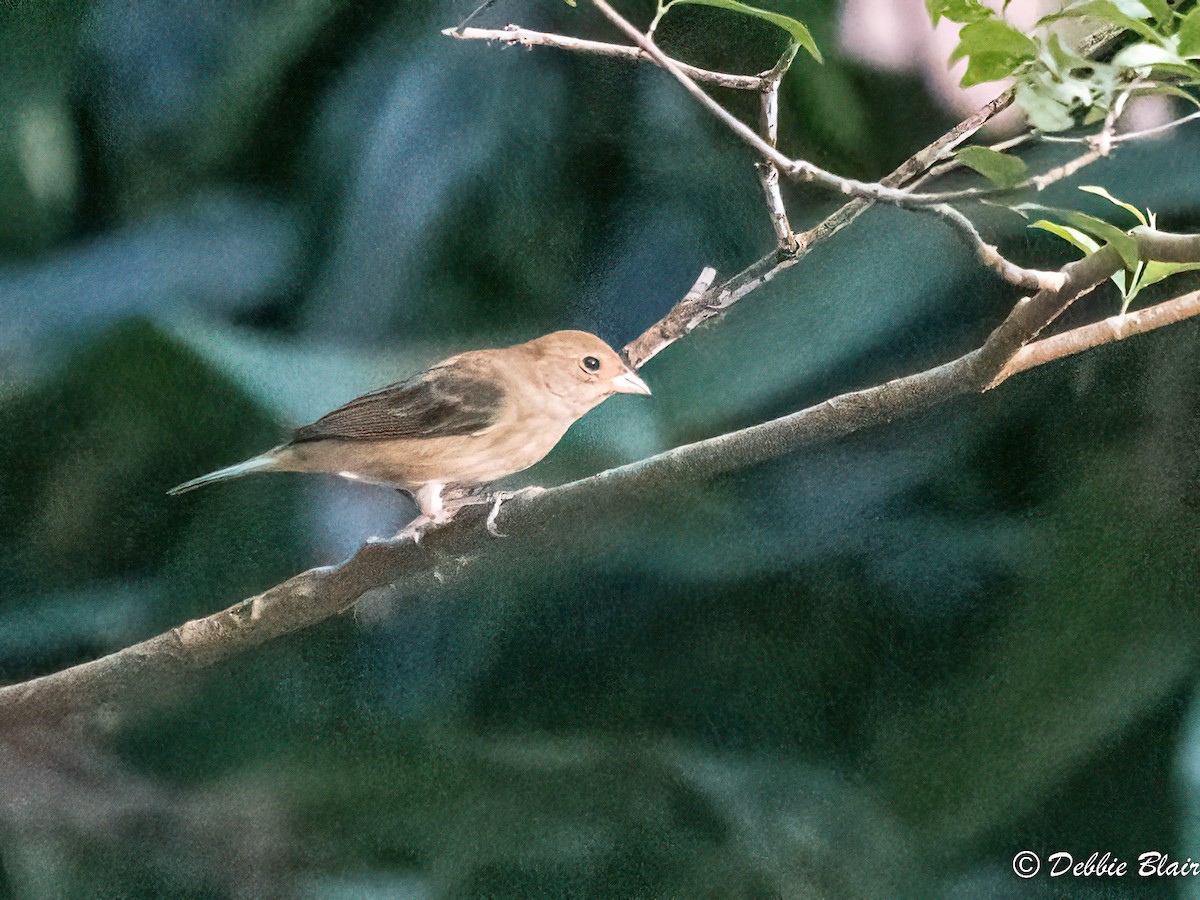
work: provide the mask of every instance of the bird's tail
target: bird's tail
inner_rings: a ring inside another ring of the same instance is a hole
[[[210,473],[185,482],[166,491],[168,495],[178,495],[215,483],[241,477],[255,472],[272,470],[276,467],[277,461],[272,454],[264,454],[245,461]]]

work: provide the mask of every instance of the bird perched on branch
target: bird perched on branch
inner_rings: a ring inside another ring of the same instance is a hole
[[[651,394],[647,384],[600,338],[582,331],[559,331],[513,347],[459,353],[409,379],[361,396],[296,431],[290,441],[251,459],[180,484],[167,493],[176,495],[204,486],[258,472],[284,471],[329,473],[355,480],[391,485],[413,495],[421,514],[407,528],[417,534],[425,526],[444,523],[458,510],[444,502],[444,489],[466,490],[521,471],[545,457],[575,421],[614,393]],[[488,520],[491,529],[498,503]]]

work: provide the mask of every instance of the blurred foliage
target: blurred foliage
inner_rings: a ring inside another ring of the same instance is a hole
[[[353,613],[216,668],[89,733],[32,733],[0,722],[0,897],[367,896],[998,897],[1021,890],[1008,868],[1016,850],[1196,853],[1196,726],[1191,702],[1196,633],[1196,326],[1189,323],[1016,378],[997,392],[674,493],[628,498],[537,534],[510,536],[515,562],[475,568],[436,598],[379,592]],[[0,314],[0,675],[13,682],[95,657],[236,601],[399,525],[411,507],[387,491],[325,479],[272,475],[170,500],[168,486],[264,449],[331,406],[466,347],[510,343],[557,327],[589,327],[619,347],[664,312],[708,263],[731,272],[772,246],[757,180],[746,152],[653,67],[444,39],[473,3],[98,1],[5,4],[0,12]],[[582,421],[548,459],[513,484],[562,482],[946,360],[980,342],[1014,299],[939,221],[877,208],[799,265],[645,367],[654,399],[615,398]],[[813,33],[826,62],[799,61],[783,87],[782,144],[846,174],[876,178],[951,124],[916,81],[868,71],[838,56],[833,2],[781,3]],[[1089,170],[1089,180],[1183,230],[1200,216],[1197,137],[1130,146]],[[688,4],[662,21],[661,43],[690,62],[751,73],[771,66],[787,37],[768,23]],[[613,39],[595,12],[547,0],[502,0],[480,20]],[[980,227],[1028,265],[1059,265],[1060,242],[993,211]],[[796,225],[814,224],[835,201],[801,188],[789,194]],[[1066,325],[1113,313],[1121,300],[1109,289],[1078,304]],[[1044,147],[1024,157],[1034,172],[1061,161],[1071,148]],[[1143,303],[1182,288],[1185,276],[1146,288]],[[753,99],[720,93],[736,112],[755,116]],[[647,23],[654,3],[622,6]]]
[[[1078,123],[1102,123],[1111,110],[1117,110],[1127,94],[1178,96],[1189,99],[1187,89],[1200,85],[1200,68],[1190,60],[1200,58],[1200,14],[1188,3],[1175,10],[1166,0],[1065,0],[1055,12],[1040,19],[1027,34],[1005,19],[1007,4],[998,12],[978,0],[926,0],[934,24],[942,17],[963,24],[950,60],[969,60],[961,82],[965,86],[1010,79],[1014,89],[1014,98],[1032,126],[1044,132],[1068,131]],[[1083,18],[1110,31],[1120,49],[1099,59],[1075,44],[1059,24],[1073,18]]]

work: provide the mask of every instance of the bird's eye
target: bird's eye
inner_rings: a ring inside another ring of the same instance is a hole
[[[599,370],[601,364],[599,359],[593,356],[587,356],[582,359],[582,364],[585,369],[590,372],[595,372]]]

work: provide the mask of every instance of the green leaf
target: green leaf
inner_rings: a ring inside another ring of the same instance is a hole
[[[926,7],[932,23],[935,27],[943,16],[951,21],[963,24],[969,24],[989,18],[993,15],[993,11],[978,0],[926,0]]]
[[[758,8],[735,0],[674,0],[666,5],[668,9],[677,5],[699,5],[720,8],[756,18],[772,23],[789,33],[795,42],[808,52],[817,61],[822,63],[822,57],[811,34],[806,26],[792,17]]]
[[[1139,91],[1139,95],[1167,95],[1172,96],[1190,103],[1194,106],[1200,107],[1200,100],[1192,94],[1175,85],[1162,82],[1157,82],[1148,85],[1143,90]]]
[[[1183,272],[1200,270],[1200,262],[1184,263],[1172,263],[1153,261],[1147,263],[1139,283],[1140,289],[1163,280],[1173,275]]]
[[[1177,33],[1179,55],[1188,58],[1200,57],[1200,5],[1189,12],[1183,20]]]
[[[1015,86],[1015,100],[1025,113],[1031,125],[1041,131],[1051,133],[1068,129],[1074,126],[1075,122],[1072,114],[1073,100],[1065,103],[1060,97],[1039,89],[1039,85],[1022,81]]]
[[[1044,44],[1044,52],[1040,57],[1057,77],[1068,77],[1073,70],[1081,67],[1094,65],[1093,61],[1086,60],[1064,46],[1058,33],[1051,32]]]
[[[1085,192],[1101,197],[1109,202],[1126,210],[1135,216],[1142,225],[1149,225],[1148,221],[1144,213],[1137,207],[1124,201],[1118,199],[1108,192],[1105,188],[1099,186],[1090,185],[1086,186],[1080,186],[1079,190]]]
[[[1163,38],[1150,24],[1138,18],[1127,14],[1112,0],[1087,0],[1087,2],[1067,7],[1055,14],[1042,19],[1041,23],[1049,22],[1065,17],[1092,17],[1100,19],[1127,30],[1134,31],[1150,42],[1157,43]]]
[[[1119,9],[1121,13],[1132,18],[1141,19],[1147,19],[1151,17],[1150,11],[1144,3],[1140,0],[1112,0],[1113,5]]]
[[[1005,22],[994,19],[987,19],[964,26],[960,33],[960,41],[950,58],[951,64],[962,57],[969,57],[968,67],[961,83],[965,87],[1011,76],[1019,66],[1037,56],[1037,46],[1033,40]]]
[[[1187,65],[1181,57],[1168,49],[1157,44],[1139,42],[1124,48],[1116,54],[1112,61],[1114,65],[1123,68],[1133,69],[1157,66],[1170,66],[1183,67]]]
[[[1138,249],[1136,239],[1115,225],[1093,216],[1077,212],[1070,212],[1064,218],[1073,226],[1113,245],[1121,257],[1126,268],[1131,270],[1135,268],[1138,262]]]
[[[1047,231],[1057,236],[1083,251],[1085,255],[1096,252],[1100,245],[1086,234],[1076,229],[1046,220],[1039,220],[1028,227]]]
[[[1159,26],[1163,26],[1172,21],[1174,15],[1167,0],[1142,0],[1142,4],[1147,8]]]
[[[1129,284],[1129,273],[1124,270],[1112,274],[1111,279],[1118,288],[1122,296],[1123,300],[1120,314],[1124,314],[1137,291],[1136,283],[1132,287],[1132,293]]]
[[[1019,158],[981,146],[971,146],[960,149],[956,155],[961,162],[985,177],[998,187],[1005,188],[1012,187],[1024,180],[1028,170],[1027,165]]]

